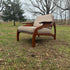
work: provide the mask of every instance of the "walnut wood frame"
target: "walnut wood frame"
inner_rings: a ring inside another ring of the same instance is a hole
[[[51,24],[48,24],[49,22],[43,22],[42,21],[43,25],[38,27],[34,30],[34,33],[28,33],[29,34],[33,34],[32,42],[32,46],[35,47],[35,39],[36,35],[40,36],[41,35],[45,35],[54,37],[54,40],[56,40],[56,26],[55,22],[51,22],[53,23],[50,22]],[[53,25],[54,29],[54,34],[50,33],[38,33],[38,30],[42,28],[48,27],[52,27]],[[20,33],[17,29],[17,41],[19,41],[19,35],[21,32]],[[33,26],[33,23],[26,23],[28,24],[24,25],[25,26]],[[28,32],[24,32],[26,33]]]

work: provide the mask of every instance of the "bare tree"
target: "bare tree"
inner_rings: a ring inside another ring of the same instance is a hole
[[[65,4],[65,11],[64,9],[65,13],[65,21],[68,21],[66,20],[68,15],[68,19],[70,19],[70,0],[64,0],[66,1]],[[65,23],[69,23],[70,21],[68,20],[69,21]],[[67,11],[69,12],[66,12]]]
[[[63,2],[63,6],[61,6],[55,3],[57,2],[54,2],[55,5],[59,8],[63,10],[62,12],[67,11],[65,10],[70,10],[70,0],[60,0]],[[65,6],[67,7],[62,7]]]
[[[68,24],[70,24],[70,0],[68,0],[67,3],[67,7],[69,8],[68,13]]]
[[[3,4],[3,0],[0,0],[0,13],[2,11],[4,7]]]
[[[53,1],[56,3],[59,1],[57,0],[29,0],[30,4],[28,3],[26,3],[24,4],[28,6],[27,11],[31,12],[32,13],[35,15],[42,14],[40,15],[50,14],[48,13],[53,13],[56,8],[54,3],[53,5]]]
[[[68,14],[69,18],[67,19],[70,19],[70,0],[67,0],[67,2],[66,6],[67,6],[69,10],[68,9]]]

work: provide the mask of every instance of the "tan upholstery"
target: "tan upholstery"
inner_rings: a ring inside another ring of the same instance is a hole
[[[33,33],[33,31],[34,31],[36,27],[30,26],[19,26],[18,29],[19,32],[28,32]]]
[[[49,22],[53,22],[53,15],[51,14],[47,14],[49,15],[41,15],[37,17],[34,23],[34,26],[37,27],[43,25],[39,23],[45,21]]]
[[[35,40],[36,36],[40,37],[38,36],[43,35],[51,36],[55,39],[53,40],[56,40],[56,25],[54,21],[54,19],[52,15],[53,14],[47,14],[49,15],[44,15],[38,16],[33,25],[33,23],[29,24],[31,23],[27,23],[27,24],[23,26],[19,26],[17,30],[17,41],[19,41],[19,35],[21,32],[30,33],[28,34],[33,34],[32,41],[32,46],[35,47]],[[54,31],[53,29],[54,33],[50,33],[53,31],[51,31],[53,26],[54,29]],[[45,23],[48,22],[48,24]],[[42,23],[44,24],[39,24]],[[50,25],[50,23],[51,23],[51,24]],[[49,26],[49,27],[48,28],[48,26]]]
[[[28,32],[33,33],[36,28],[42,25],[41,23],[40,25],[40,22],[47,21],[48,22],[52,22],[53,21],[53,17],[52,14],[47,14],[49,15],[42,15],[38,16],[36,20],[35,21],[33,26],[19,26],[18,29],[19,32]],[[50,28],[49,26],[50,29],[46,28],[41,28],[43,29],[38,30],[38,33],[51,33],[51,26]]]
[[[33,33],[34,31],[37,27],[31,26],[19,26],[18,29],[19,32],[24,32]],[[38,33],[51,33],[51,30],[47,28],[43,28],[39,30],[38,29]]]

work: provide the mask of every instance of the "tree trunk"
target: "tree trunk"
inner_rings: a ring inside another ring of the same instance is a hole
[[[45,14],[49,14],[49,8],[47,6],[47,13]]]
[[[15,23],[15,19],[13,22],[14,26],[17,25]]]
[[[70,9],[69,11],[69,15],[68,24],[70,24]]]
[[[65,13],[65,24],[67,24],[66,19],[66,10]]]

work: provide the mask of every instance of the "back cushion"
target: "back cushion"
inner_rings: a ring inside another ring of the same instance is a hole
[[[39,23],[45,21],[48,22],[53,22],[53,15],[51,14],[47,14],[49,15],[43,15],[37,16],[36,20],[35,21],[33,26],[37,27],[42,25],[44,25]]]

